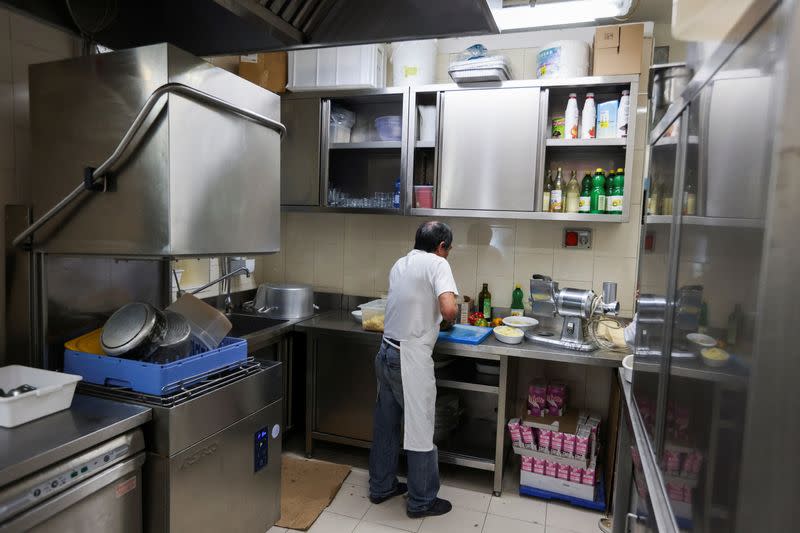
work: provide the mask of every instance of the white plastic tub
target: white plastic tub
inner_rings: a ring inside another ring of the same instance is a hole
[[[434,83],[437,48],[437,40],[425,40],[407,41],[392,43],[390,60],[392,64],[392,86],[405,86],[426,85]]]
[[[81,376],[33,368],[20,365],[11,365],[0,368],[0,388],[7,391],[25,384],[35,387],[35,390],[14,397],[0,398],[0,427],[11,428],[65,409],[70,407],[77,383],[81,380]]]

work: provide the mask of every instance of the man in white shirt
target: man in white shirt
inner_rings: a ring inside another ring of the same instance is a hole
[[[432,354],[442,320],[453,323],[458,312],[455,297],[458,293],[451,269],[446,259],[452,246],[452,231],[445,223],[433,221],[423,223],[417,230],[414,249],[395,263],[391,270],[383,339],[375,361],[375,368],[378,384],[378,395],[375,409],[373,442],[370,454],[370,499],[375,505],[408,491],[407,514],[412,518],[441,515],[451,511],[451,503],[438,497],[439,483],[437,450],[433,443],[436,391]],[[397,481],[397,472],[401,440],[408,462],[408,486]]]

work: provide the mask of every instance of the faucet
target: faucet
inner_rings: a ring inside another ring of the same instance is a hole
[[[226,286],[226,296],[224,304],[225,306],[225,313],[229,315],[232,311],[231,292],[231,287],[230,278],[243,272],[249,278],[251,273],[247,267],[241,266],[233,271],[225,274],[218,278],[204,285],[187,293],[189,294],[196,294],[218,283],[227,281]],[[181,290],[179,285],[175,296],[180,297],[188,292],[186,291]],[[177,275],[173,269],[173,274],[177,283]]]

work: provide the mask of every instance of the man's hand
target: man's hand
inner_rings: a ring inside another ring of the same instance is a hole
[[[445,292],[438,296],[440,311],[444,321],[455,323],[458,312],[455,295],[453,292]]]

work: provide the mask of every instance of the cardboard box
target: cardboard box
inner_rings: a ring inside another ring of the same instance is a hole
[[[286,91],[288,66],[288,57],[286,52],[274,52],[270,53],[263,53],[240,56],[239,63],[239,76],[251,82],[275,93],[282,93]]]
[[[593,75],[608,75],[639,74],[641,70],[644,36],[644,23],[618,25],[597,27],[594,39]]]

